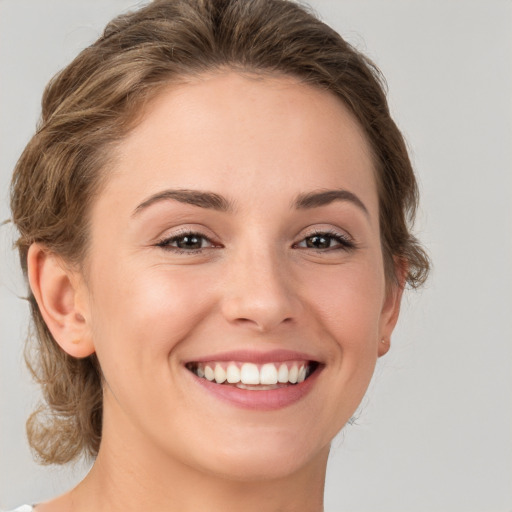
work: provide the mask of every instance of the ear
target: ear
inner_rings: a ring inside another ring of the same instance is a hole
[[[43,318],[55,340],[65,352],[74,357],[82,358],[90,355],[95,351],[89,327],[85,285],[80,275],[66,267],[62,259],[40,244],[34,243],[29,248],[27,260],[29,284],[36,300]]]
[[[392,333],[396,325],[399,315],[402,296],[406,281],[408,266],[406,262],[395,260],[395,270],[397,279],[386,286],[386,294],[381,313],[380,324],[380,336],[378,346],[378,356],[380,357],[384,355],[389,351],[391,338]]]

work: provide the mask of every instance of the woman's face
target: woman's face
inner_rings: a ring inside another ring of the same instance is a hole
[[[149,105],[142,121],[121,144],[110,179],[92,208],[91,239],[82,313],[105,377],[104,442],[121,442],[134,453],[157,453],[201,470],[233,478],[251,479],[283,476],[326,459],[330,441],[353,414],[368,386],[377,357],[387,350],[381,339],[389,339],[398,313],[399,292],[386,293],[379,231],[377,190],[369,147],[355,119],[335,96],[285,77],[244,76],[219,72],[167,90]]]

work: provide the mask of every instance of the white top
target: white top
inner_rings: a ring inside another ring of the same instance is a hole
[[[33,507],[29,505],[23,505],[11,511],[8,512],[33,512]]]

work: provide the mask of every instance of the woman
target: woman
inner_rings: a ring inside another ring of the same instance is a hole
[[[87,453],[96,461],[86,478],[67,494],[35,507],[36,512],[103,510],[238,510],[321,510],[329,443],[355,411],[369,383],[377,358],[388,351],[405,285],[418,286],[427,277],[428,259],[410,231],[417,202],[417,188],[404,143],[389,113],[377,70],[333,31],[294,3],[279,1],[159,0],[109,23],[103,36],[53,79],[44,93],[42,123],[17,164],[12,185],[12,217],[20,233],[18,244],[22,266],[30,285],[30,298],[37,337],[32,368],[48,404],[28,419],[29,442],[43,463],[65,463]]]

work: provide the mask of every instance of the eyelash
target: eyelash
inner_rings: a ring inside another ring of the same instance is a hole
[[[178,254],[182,254],[193,255],[203,253],[203,247],[194,249],[183,249],[171,245],[171,243],[175,243],[181,239],[188,237],[194,237],[208,242],[215,247],[215,245],[208,237],[198,232],[188,231],[163,239],[156,243],[156,246],[168,251]],[[345,251],[351,251],[357,248],[357,246],[355,242],[347,236],[332,230],[320,230],[312,233],[302,239],[300,243],[315,237],[324,237],[333,240],[339,244],[338,246],[318,249],[319,252],[325,252],[342,250]],[[304,247],[307,249],[315,250],[313,247]],[[297,247],[299,245],[295,243],[293,247]]]
[[[177,254],[185,254],[190,255],[199,254],[203,252],[203,248],[191,249],[182,249],[178,247],[171,246],[170,244],[186,237],[194,237],[203,240],[207,241],[212,244],[213,244],[209,238],[202,234],[198,232],[191,231],[187,231],[175,235],[161,240],[155,245],[165,250],[173,252]]]
[[[322,252],[341,250],[348,251],[356,249],[356,243],[350,238],[346,235],[337,232],[333,230],[320,230],[312,233],[305,237],[301,242],[316,237],[325,237],[335,241],[340,245],[334,247],[330,247],[323,249],[318,249]],[[308,248],[311,249],[315,248]]]

